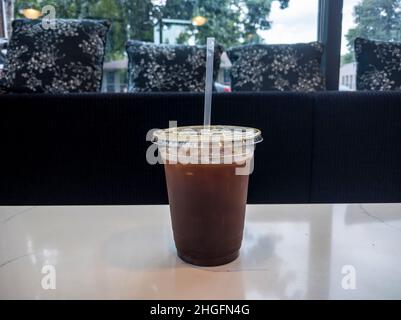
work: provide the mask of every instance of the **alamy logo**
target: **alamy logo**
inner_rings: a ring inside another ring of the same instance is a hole
[[[44,274],[41,281],[41,285],[44,290],[55,290],[56,288],[56,270],[55,266],[51,265],[44,265],[42,268],[41,273]]]
[[[42,19],[42,25],[43,29],[47,30],[50,29],[56,29],[56,10],[54,6],[50,5],[46,5],[41,10],[43,18]]]
[[[344,275],[341,282],[341,285],[344,290],[352,290],[356,289],[356,270],[354,266],[350,265],[344,265],[341,270],[341,273]]]
[[[235,175],[248,175],[252,173],[254,168],[254,160],[253,156],[256,142],[260,133],[251,128],[231,127],[219,126],[203,127],[199,126],[185,127],[177,127],[177,121],[169,121],[169,129],[152,129],[147,132],[146,136],[146,140],[154,143],[148,147],[146,154],[147,162],[152,165],[159,163],[160,164],[234,164],[238,165],[235,169]]]

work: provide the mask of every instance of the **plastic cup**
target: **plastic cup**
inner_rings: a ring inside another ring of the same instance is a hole
[[[194,265],[207,266],[214,266],[228,263],[238,257],[243,235],[249,176],[252,170],[255,145],[263,140],[259,130],[252,128],[229,126],[191,126],[165,129],[155,131],[153,135],[153,142],[158,145],[159,154],[164,164],[174,239],[178,255],[183,260]]]

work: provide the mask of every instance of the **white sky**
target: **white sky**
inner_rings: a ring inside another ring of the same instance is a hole
[[[360,2],[362,0],[344,0],[343,13],[342,35],[342,40],[341,53],[344,54],[348,51],[346,45],[346,40],[344,35],[346,34],[349,29],[355,26],[354,21],[353,14],[353,10],[354,6]]]
[[[317,40],[317,26],[318,0],[290,0],[288,9],[280,10],[278,1],[273,1],[272,10],[269,19],[272,23],[272,28],[267,31],[262,31],[258,33],[264,38],[267,43],[285,43],[308,42]],[[342,54],[347,53],[346,42],[344,36],[348,29],[354,26],[352,13],[354,6],[361,0],[344,0],[343,15],[343,31],[342,46],[341,50]]]

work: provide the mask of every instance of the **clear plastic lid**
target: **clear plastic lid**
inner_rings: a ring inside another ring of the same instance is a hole
[[[204,145],[212,142],[214,143],[217,141],[223,143],[232,142],[230,143],[245,145],[255,145],[263,140],[260,129],[254,129],[256,128],[224,125],[213,125],[209,126],[190,126],[176,127],[164,129],[159,129],[154,132],[152,142],[159,146],[176,146],[192,144],[193,145]]]

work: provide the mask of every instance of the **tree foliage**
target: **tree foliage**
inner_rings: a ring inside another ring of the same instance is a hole
[[[190,20],[193,16],[198,15],[206,17],[209,21],[203,26],[199,27],[190,25],[187,32],[181,36],[180,42],[186,42],[190,36],[195,37],[195,43],[204,44],[207,37],[213,36],[220,43],[227,47],[241,43],[253,43],[262,41],[257,32],[259,30],[267,30],[271,28],[271,23],[268,19],[273,1],[279,1],[282,10],[288,7],[289,0],[202,0],[197,1],[191,0],[168,0],[165,10],[165,15],[172,18],[175,17]],[[180,7],[186,8],[186,11],[179,11]],[[177,15],[178,11],[182,15]]]
[[[341,56],[341,65],[347,64],[353,62],[354,62],[354,56],[353,52],[347,52],[347,53]]]
[[[185,32],[180,35],[179,42],[185,42],[192,36],[197,44],[203,44],[207,36],[213,36],[221,44],[227,47],[242,43],[259,42],[263,41],[256,31],[261,30],[267,30],[271,27],[271,23],[268,19],[273,1],[278,1],[282,10],[288,6],[289,0],[167,0],[165,7],[161,8],[155,7],[150,0],[35,0],[28,3],[38,9],[48,4],[53,5],[56,9],[56,17],[61,18],[102,18],[110,20],[112,24],[109,39],[107,59],[115,59],[123,56],[126,39],[137,39],[147,41],[153,41],[153,29],[156,22],[156,16],[161,13],[164,18],[191,20],[196,15],[201,15],[209,19],[204,26],[197,27],[190,24]],[[20,7],[17,3],[16,10],[18,16]]]

